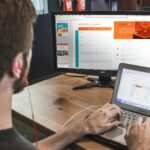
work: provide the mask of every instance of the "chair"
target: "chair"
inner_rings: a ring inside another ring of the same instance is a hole
[[[137,10],[137,0],[118,0],[118,10],[123,11],[133,11]]]
[[[141,10],[146,11],[150,11],[150,0],[141,0],[140,6]]]

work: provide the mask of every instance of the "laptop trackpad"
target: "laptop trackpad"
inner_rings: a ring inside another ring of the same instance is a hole
[[[124,138],[126,130],[125,129],[121,127],[117,127],[117,128],[111,130],[107,132],[102,135],[101,136],[107,139],[109,139],[117,142],[121,144],[126,145],[125,139]]]
[[[104,134],[106,137],[111,138],[111,139],[116,137],[122,134],[123,134],[123,129],[121,128],[116,128],[114,129],[109,131]]]

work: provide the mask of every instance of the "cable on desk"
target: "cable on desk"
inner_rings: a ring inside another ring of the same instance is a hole
[[[63,125],[62,128],[63,128],[77,116],[82,113],[86,111],[87,110],[92,109],[90,108],[101,107],[103,105],[94,105],[89,107],[88,107],[78,112],[67,120]]]

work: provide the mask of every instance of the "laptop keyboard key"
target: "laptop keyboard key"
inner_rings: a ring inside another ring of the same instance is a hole
[[[133,124],[137,119],[139,116],[143,118],[144,120],[148,117],[142,115],[136,114],[138,113],[129,112],[125,110],[123,110],[123,115],[121,119],[121,125],[122,127],[126,127],[128,123],[129,123]]]

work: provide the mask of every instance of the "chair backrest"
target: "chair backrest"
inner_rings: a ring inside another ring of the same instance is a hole
[[[150,7],[150,0],[141,0],[141,6],[145,6]]]
[[[141,5],[140,3],[141,10],[146,10],[150,11],[150,0],[141,0]]]
[[[123,11],[129,11],[127,10],[131,11],[129,10],[133,11],[131,10],[137,10],[137,0],[118,0],[118,10]]]

